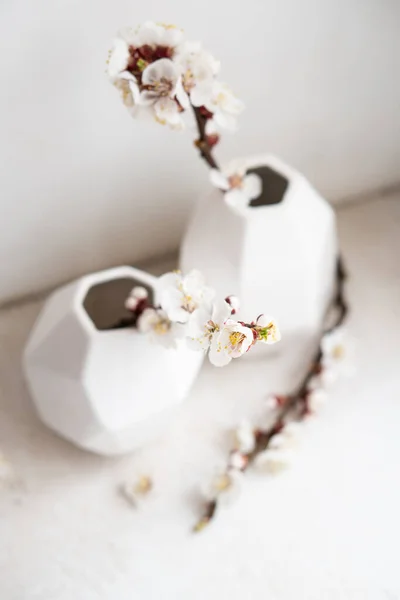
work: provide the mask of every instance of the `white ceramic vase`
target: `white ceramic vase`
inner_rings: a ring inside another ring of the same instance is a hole
[[[119,267],[83,277],[53,293],[46,303],[35,325],[24,353],[24,369],[29,389],[42,421],[59,434],[84,449],[107,455],[123,453],[139,447],[166,427],[172,408],[184,399],[197,375],[204,355],[188,349],[183,341],[177,350],[166,349],[132,328],[109,329],[122,318],[129,316],[124,307],[124,300],[134,285],[144,285],[153,296],[157,278],[130,267]]]
[[[226,204],[220,191],[214,188],[198,205],[191,220],[181,247],[180,267],[184,273],[195,267],[203,272],[209,285],[215,287],[220,297],[235,293],[241,301],[240,316],[247,320],[256,318],[260,313],[269,313],[278,320],[282,334],[282,343],[275,346],[277,353],[286,347],[285,341],[299,336],[304,340],[313,338],[319,329],[333,292],[337,254],[337,243],[335,215],[330,205],[322,198],[302,175],[275,157],[261,156],[244,161],[248,169],[259,174],[263,181],[263,194],[246,208],[236,211]],[[255,356],[267,350],[271,355],[271,348],[259,345],[248,355]]]

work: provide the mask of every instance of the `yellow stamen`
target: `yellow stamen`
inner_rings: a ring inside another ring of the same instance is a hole
[[[159,321],[154,327],[154,331],[159,335],[164,335],[169,332],[170,327],[170,323],[166,321]]]
[[[179,29],[178,28],[176,25],[164,23],[162,22],[157,22],[157,26],[158,25],[162,27],[167,30]]]
[[[236,174],[232,175],[233,176],[228,177],[228,181],[230,185],[231,188],[240,188],[242,187],[243,179],[240,175]]]
[[[245,337],[245,335],[243,333],[239,332],[235,331],[237,332],[233,332],[229,335],[229,339],[231,346],[235,346],[239,345],[244,341]]]
[[[223,474],[219,476],[215,480],[214,484],[215,490],[219,492],[227,490],[231,485],[231,481],[228,475],[227,474]]]
[[[135,486],[134,489],[135,492],[141,494],[147,494],[152,489],[153,485],[152,480],[147,476],[141,476]]]
[[[333,348],[332,354],[335,359],[342,359],[345,353],[345,349],[343,345],[339,344]]]

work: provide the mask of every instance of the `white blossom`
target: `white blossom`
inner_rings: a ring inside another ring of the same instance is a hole
[[[320,388],[321,389],[315,389],[307,393],[307,402],[309,409],[313,412],[317,412],[320,408],[326,404],[328,397],[327,393],[324,389]]]
[[[226,203],[233,208],[238,209],[246,208],[251,200],[259,196],[262,191],[262,184],[261,179],[258,175],[253,173],[246,175],[245,170],[241,169],[230,170],[224,173],[216,169],[211,169],[210,174],[210,179],[213,185],[224,192],[224,198]]]
[[[174,25],[162,23],[156,23],[151,21],[147,21],[141,25],[136,30],[130,29],[125,31],[125,36],[130,35],[131,44],[135,47],[140,47],[146,45],[154,47],[160,46],[164,47],[175,48],[182,40],[184,31]]]
[[[270,395],[266,398],[265,405],[268,411],[272,411],[277,409],[279,405],[279,401],[276,395]]]
[[[114,84],[116,88],[120,93],[123,102],[128,109],[130,109],[132,116],[136,116],[138,112],[138,108],[140,101],[140,93],[136,78],[132,74],[128,72],[124,72],[119,77],[115,79]]]
[[[354,366],[353,362],[354,354],[354,340],[350,339],[345,328],[339,327],[324,335],[321,342],[322,356],[322,370],[320,378],[324,385],[328,386],[335,382],[339,376],[343,376],[347,377],[353,375],[354,371]]]
[[[229,468],[236,469],[240,471],[241,471],[245,468],[248,463],[248,459],[247,459],[246,455],[245,455],[238,451],[232,451],[229,457]]]
[[[147,495],[151,491],[153,487],[153,483],[150,477],[146,475],[142,475],[135,483],[129,482],[125,482],[121,484],[119,489],[121,494],[129,503],[129,504],[135,508],[137,508],[140,501],[142,497]]]
[[[235,441],[235,448],[240,452],[246,454],[250,453],[254,450],[255,446],[255,438],[254,429],[248,421],[243,421],[237,428],[234,433]]]
[[[198,270],[193,270],[183,277],[179,272],[174,272],[168,273],[160,277],[158,281],[157,288],[159,301],[161,306],[171,320],[175,322],[187,323],[194,312],[200,309],[205,310],[208,318],[212,308],[212,301],[215,293],[213,289],[205,285],[205,280],[202,274]]]
[[[214,80],[210,85],[204,86],[200,93],[196,94],[196,100],[197,106],[203,106],[213,114],[213,120],[219,127],[233,131],[236,129],[236,119],[244,108],[243,102],[236,98],[231,90],[224,83]]]
[[[240,470],[236,469],[228,468],[229,469],[220,471],[215,474],[210,482],[203,491],[205,498],[209,501],[213,501],[218,500],[218,502],[224,505],[230,505],[240,494],[243,483],[243,475]]]
[[[198,107],[204,105],[204,100],[210,101],[215,77],[219,71],[220,63],[209,53],[204,50],[199,42],[185,42],[179,47],[178,47],[174,56],[174,60],[181,70],[183,86],[185,90],[190,96],[192,105]]]
[[[249,350],[254,341],[253,331],[251,328],[229,318],[233,310],[225,300],[214,305],[211,314],[208,310],[200,309],[194,313],[188,324],[188,334],[190,342],[190,346],[196,349],[209,350],[209,361],[216,366],[226,366],[233,358],[237,358]]]
[[[241,356],[249,350],[254,342],[254,338],[252,329],[238,322],[231,319],[227,319],[220,330],[214,333],[209,352],[209,359],[212,364],[219,367],[227,365],[233,358],[237,358]]]
[[[234,314],[238,312],[240,308],[240,302],[237,296],[231,295],[224,300],[230,305],[232,314]]]
[[[344,328],[339,327],[330,332],[326,334],[322,337],[321,345],[323,356],[325,361],[330,361],[335,362],[343,360],[346,353],[346,332]]]
[[[139,103],[145,106],[150,106],[153,108],[156,120],[162,124],[167,124],[173,128],[178,128],[183,127],[183,123],[178,102],[184,108],[188,106],[188,102],[186,94],[183,89],[179,71],[173,61],[167,58],[162,58],[152,63],[145,68],[142,74],[141,86],[142,86]]]
[[[269,449],[268,448],[259,454],[258,454],[254,462],[256,468],[267,473],[272,474],[276,474],[280,472],[288,467],[291,460],[291,455],[287,451],[273,448]]]
[[[257,319],[256,324],[258,330],[259,336],[258,340],[264,343],[269,344],[273,344],[281,340],[281,334],[277,323],[274,318],[268,315],[261,314]]]
[[[135,286],[131,291],[129,296],[125,302],[125,308],[131,311],[135,311],[140,303],[141,303],[148,298],[148,290],[142,286]]]
[[[139,317],[137,323],[138,330],[142,333],[150,333],[155,341],[168,348],[176,348],[178,340],[183,338],[185,334],[185,330],[183,325],[171,321],[163,309],[147,308],[143,312]]]
[[[205,306],[195,311],[189,321],[187,331],[189,345],[194,349],[207,351],[211,346],[214,337],[216,338],[231,314],[231,306],[225,300],[217,301],[210,309]]]
[[[107,73],[111,81],[114,82],[118,79],[123,72],[126,71],[130,57],[129,46],[126,40],[122,36],[115,39],[113,44],[113,48],[110,50],[109,55],[107,62]]]
[[[293,441],[297,441],[302,434],[304,429],[304,423],[300,421],[291,421],[286,423],[280,433],[285,436],[288,440]]]

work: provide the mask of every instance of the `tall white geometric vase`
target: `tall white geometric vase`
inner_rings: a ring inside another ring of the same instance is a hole
[[[302,175],[274,156],[262,156],[248,159],[245,163],[248,171],[257,173],[262,179],[263,193],[245,208],[238,211],[225,204],[221,191],[215,188],[198,203],[181,246],[180,265],[183,273],[195,267],[202,271],[210,285],[217,289],[219,296],[234,294],[239,297],[241,305],[240,316],[251,320],[261,313],[269,313],[277,319],[282,333],[282,342],[271,349],[261,344],[252,351],[251,356],[260,356],[266,350],[270,356],[285,351],[295,338],[307,344],[314,339],[320,329],[334,289],[337,248],[336,222],[333,210]]]
[[[129,314],[124,307],[124,302],[134,285],[144,286],[156,303],[155,277],[130,267],[119,267],[83,277],[53,293],[46,303],[33,329],[24,353],[24,369],[27,383],[41,420],[52,429],[78,446],[97,453],[108,455],[120,454],[137,448],[155,436],[166,427],[175,407],[185,398],[200,369],[203,358],[202,353],[189,350],[183,340],[176,350],[164,348],[132,328],[112,328]]]

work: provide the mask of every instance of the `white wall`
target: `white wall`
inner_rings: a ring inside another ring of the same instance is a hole
[[[394,0],[202,0],[198,2],[183,0],[148,0],[142,3],[131,0],[3,0],[0,14],[2,93],[0,101],[1,138],[0,253],[0,300],[44,288],[89,270],[122,262],[131,262],[177,247],[193,200],[207,186],[207,173],[192,147],[190,134],[169,132],[160,126],[140,124],[131,120],[104,74],[105,58],[112,36],[121,25],[140,23],[148,18],[180,24],[192,39],[199,39],[222,60],[224,77],[249,107],[241,119],[241,129],[234,137],[226,138],[219,151],[221,158],[273,150],[305,172],[330,200],[400,180],[400,3]]]

